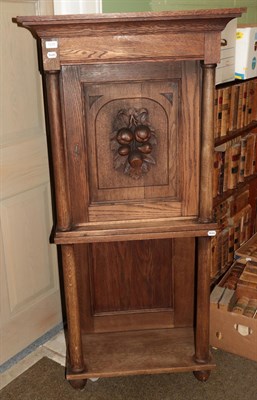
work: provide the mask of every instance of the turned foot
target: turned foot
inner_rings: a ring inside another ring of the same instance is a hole
[[[82,391],[84,389],[87,382],[87,380],[85,379],[77,379],[75,380],[70,380],[68,381],[73,388],[77,390],[81,390]]]
[[[197,380],[201,381],[202,382],[206,382],[208,379],[210,375],[210,371],[208,370],[204,370],[202,371],[193,371],[193,373]]]

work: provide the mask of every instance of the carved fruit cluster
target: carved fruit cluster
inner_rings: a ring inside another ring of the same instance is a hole
[[[122,169],[125,174],[129,174],[133,178],[138,179],[149,171],[151,164],[155,164],[155,160],[151,154],[157,142],[155,132],[149,121],[148,110],[144,108],[140,109],[131,108],[127,110],[125,109],[119,111],[114,121],[113,125],[114,129],[111,135],[111,148],[114,153],[114,169]]]

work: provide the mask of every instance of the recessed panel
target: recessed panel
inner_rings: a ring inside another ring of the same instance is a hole
[[[88,147],[88,157],[89,163],[88,167],[90,178],[90,198],[92,203],[107,201],[118,201],[152,199],[161,198],[177,200],[179,193],[177,174],[178,165],[177,151],[178,129],[178,80],[173,81],[133,82],[100,84],[96,85],[84,85],[84,89],[86,113],[86,139]]]
[[[148,98],[137,98],[113,100],[109,102],[100,109],[96,117],[96,124],[95,128],[96,136],[95,141],[97,168],[97,183],[99,189],[113,189],[125,187],[138,187],[160,185],[168,185],[169,180],[168,173],[168,117],[165,110],[159,103]],[[107,134],[103,135],[103,125]],[[113,114],[113,118],[109,117]]]
[[[62,67],[62,83],[64,99],[65,139],[67,146],[68,177],[71,196],[72,221],[74,225],[95,222],[176,218],[197,216],[198,210],[199,154],[199,139],[200,135],[199,120],[200,111],[199,98],[199,63],[194,61],[188,62],[153,62],[146,67],[145,63],[66,66]]]
[[[123,311],[123,312],[156,309],[173,309],[173,282],[172,259],[172,241],[168,239],[167,240],[120,242],[116,243],[94,244],[92,250],[91,280],[92,284],[91,289],[93,314]]]

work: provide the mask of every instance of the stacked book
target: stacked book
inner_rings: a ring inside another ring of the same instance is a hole
[[[217,304],[218,308],[226,308],[227,311],[231,311],[237,314],[245,315],[251,318],[257,318],[257,233],[242,246],[240,248],[236,253],[237,258],[233,264],[222,279],[220,283],[216,285],[211,295],[211,303]],[[240,253],[243,256],[239,256]]]
[[[238,193],[236,193],[214,207],[213,214],[214,221],[217,222],[220,230],[216,236],[212,238],[212,255],[211,274],[211,278],[217,277],[222,273],[227,270],[234,260],[235,251],[250,238],[251,232],[251,226],[252,208],[249,202],[249,188],[248,185]]]
[[[257,78],[223,87],[217,87],[215,92],[214,115],[214,139],[225,136],[230,132],[240,129],[246,126],[257,119]]]
[[[215,197],[222,194],[228,190],[236,188],[238,184],[244,182],[247,177],[257,173],[257,133],[252,132],[247,134],[244,136],[240,136],[216,147],[214,152],[213,169],[213,197]]]
[[[220,283],[221,284],[216,285],[211,294],[210,301],[212,305],[216,305],[218,309],[235,313],[236,314],[243,315],[249,318],[257,318],[257,263],[253,261],[249,261],[245,264],[237,260],[232,266]]]

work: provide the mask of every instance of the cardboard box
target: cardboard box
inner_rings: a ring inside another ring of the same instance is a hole
[[[236,46],[235,69],[235,79],[245,79],[252,78],[257,76],[257,27],[245,27],[243,28],[238,28],[236,35]]]
[[[222,349],[226,351],[252,360],[257,361],[257,319],[251,318],[221,309],[211,303],[210,324],[210,342],[211,346]]]
[[[241,263],[238,259],[231,267],[217,286],[216,286],[211,294],[210,309],[210,342],[211,346],[222,349],[226,351],[252,360],[257,361],[257,318],[251,318],[241,314],[231,311],[239,298],[245,296],[251,299],[257,299],[257,291],[244,285],[238,286],[235,284],[234,288],[226,288],[226,281],[228,284],[228,278],[232,276],[232,271],[234,267],[239,268],[244,268],[245,264]]]
[[[226,82],[233,81],[234,79],[235,67],[236,35],[237,23],[237,19],[233,19],[227,24],[226,28],[222,31],[221,36],[221,61],[217,64],[216,73],[216,78],[215,83],[218,84]]]

